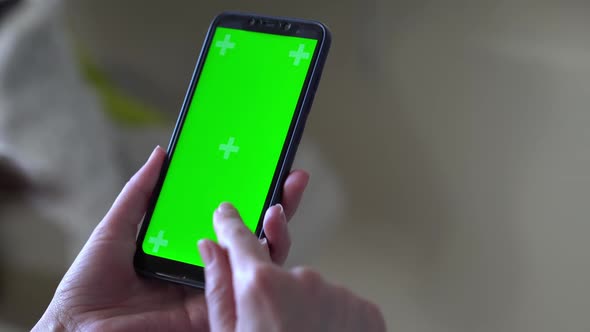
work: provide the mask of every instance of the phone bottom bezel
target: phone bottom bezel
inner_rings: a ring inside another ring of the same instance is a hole
[[[153,278],[162,279],[176,283],[198,288],[204,288],[205,280],[204,268],[200,266],[188,264],[172,260],[170,260],[146,254],[143,250],[137,252],[134,258],[134,267],[137,273],[143,276]],[[195,253],[197,249],[195,244]]]
[[[177,284],[194,288],[201,289],[205,289],[205,283],[203,279],[203,281],[192,279],[176,277],[165,273],[156,272],[152,272],[139,269],[136,268],[136,271],[140,276],[156,280],[158,279],[171,282]]]

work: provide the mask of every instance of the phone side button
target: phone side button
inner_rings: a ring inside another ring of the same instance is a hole
[[[308,100],[306,102],[307,105],[304,113],[305,117],[303,120],[305,121],[307,120],[307,116],[311,110],[315,97],[316,93],[316,89],[312,90],[308,96]],[[303,123],[305,123],[304,121]]]

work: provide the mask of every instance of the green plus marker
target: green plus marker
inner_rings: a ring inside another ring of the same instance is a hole
[[[143,251],[147,254],[195,265],[204,266],[195,245],[199,239],[216,239],[212,225],[212,214],[219,204],[225,201],[233,203],[239,211],[246,225],[254,232],[263,208],[298,101],[318,40],[217,27],[188,111],[185,122],[142,245]]]

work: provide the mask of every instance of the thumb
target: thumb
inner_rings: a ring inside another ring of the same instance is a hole
[[[158,180],[160,171],[163,163],[166,157],[166,153],[162,148],[158,146],[154,150],[147,161],[142,167],[127,183],[115,201],[108,213],[98,226],[94,234],[108,237],[108,238],[134,241],[137,233],[137,227],[146,211],[150,198]]]
[[[205,264],[205,291],[208,313],[210,328],[210,332],[232,332],[235,330],[236,316],[231,267],[227,254],[219,245],[209,240],[201,240],[198,244],[200,254]]]

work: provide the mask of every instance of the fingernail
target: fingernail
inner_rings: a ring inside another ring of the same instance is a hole
[[[198,242],[198,246],[199,252],[206,266],[212,263],[213,259],[214,259],[213,255],[214,255],[209,244],[208,245],[207,240],[201,240]]]
[[[160,147],[161,146],[157,145],[156,146],[153,150],[150,156],[151,157],[155,155],[156,153],[160,148]]]
[[[148,164],[151,159],[155,157],[156,153],[160,146],[158,144],[153,150],[152,152],[146,161],[146,164]]]
[[[279,204],[274,205],[277,206],[279,209],[279,214],[282,215],[284,214],[284,209],[282,205],[282,204],[279,203]]]
[[[233,205],[229,203],[223,203],[217,208],[216,213],[218,216],[230,218],[237,217],[238,215],[237,211]]]

